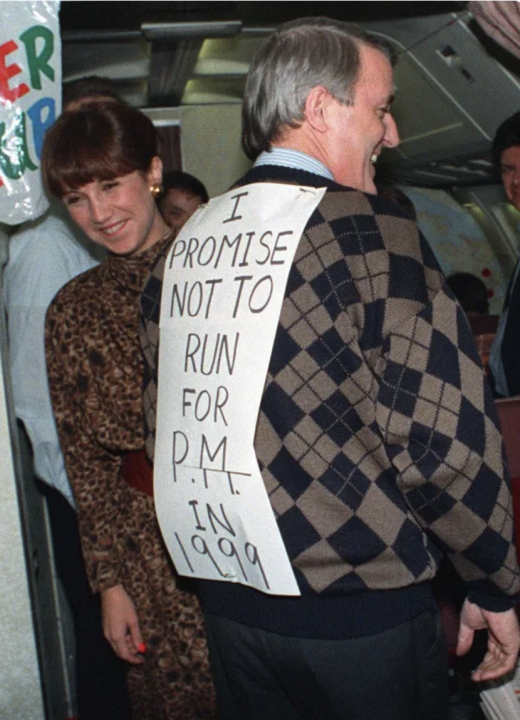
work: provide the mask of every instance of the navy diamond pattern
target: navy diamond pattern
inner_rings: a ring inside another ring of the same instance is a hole
[[[411,490],[407,495],[408,500],[426,524],[431,525],[437,520],[445,515],[455,506],[456,502],[448,493],[437,487],[425,483],[418,488]]]
[[[301,496],[312,482],[313,478],[304,470],[299,462],[289,453],[285,447],[282,447],[272,462],[270,463],[269,468],[275,477],[279,477],[282,473],[285,479],[284,488],[294,500]]]
[[[493,574],[499,570],[502,563],[497,559],[504,557],[509,549],[509,544],[501,535],[490,528],[485,528],[483,532],[473,544],[464,551],[464,557],[479,565],[483,571],[489,576]]]
[[[272,383],[266,389],[262,403],[262,409],[268,419],[279,437],[284,438],[302,418],[304,414],[293,399],[277,384]]]
[[[354,516],[339,530],[328,539],[329,544],[340,554],[347,550],[348,554],[349,563],[354,566],[366,563],[375,558],[386,549],[386,545],[377,534],[365,523],[358,517]]]
[[[419,372],[389,361],[384,384],[381,393],[381,398],[384,405],[392,407],[394,411],[400,412],[408,417],[413,417],[416,403],[422,380],[422,376]]]
[[[370,482],[345,455],[341,454],[333,461],[331,465],[321,477],[320,480],[325,487],[334,495],[340,498],[345,505],[354,511],[356,511],[362,503]]]
[[[418,577],[422,575],[426,569],[430,561],[429,555],[423,543],[421,543],[422,533],[416,524],[407,519],[403,524],[392,547],[394,551],[402,562],[414,577]],[[422,544],[423,552],[417,551]]]
[[[445,435],[439,432],[434,432],[430,427],[417,423],[413,423],[412,426],[414,441],[409,448],[410,458],[419,470],[423,478],[429,480],[438,469],[444,465],[445,459],[449,452],[452,444],[452,439]]]
[[[499,596],[517,591],[516,568],[504,568],[505,558],[512,554],[512,509],[502,466],[502,447],[494,407],[464,315],[448,289],[429,246],[414,223],[379,197],[345,189],[316,175],[315,186],[329,188],[304,231],[289,278],[259,416],[255,449],[267,483],[277,488],[270,496],[289,557],[296,561],[300,586],[321,592],[328,572],[327,593],[377,590],[404,576],[418,583],[433,577],[441,549],[451,555],[467,583],[487,582]],[[148,348],[147,361],[152,363],[157,319],[156,287],[148,286],[143,300]],[[243,182],[295,182],[292,169],[256,167]],[[452,547],[454,527],[458,545],[456,553]],[[152,391],[148,414],[154,411]]]
[[[310,284],[312,288],[331,317],[335,320],[345,307],[359,302],[359,293],[354,283],[345,271],[345,263],[342,261],[330,266],[327,270],[316,277]]]
[[[481,455],[485,452],[485,419],[483,415],[468,399],[463,397],[460,406],[457,431],[457,436],[460,441],[472,450]]]
[[[347,224],[344,217],[330,222],[330,227],[338,241],[342,251],[346,255],[352,256],[357,254],[362,255],[367,255],[368,253],[384,249],[384,245],[374,217],[369,215],[359,215],[347,219]]]
[[[365,322],[362,334],[360,340],[360,345],[363,350],[368,350],[378,346],[383,333],[383,328],[385,313],[385,301],[380,298],[372,302],[365,303],[364,307],[365,315]]]
[[[287,284],[287,293],[289,294],[293,293],[305,284],[305,281],[301,274],[298,270],[296,265],[293,265],[289,273]]]
[[[432,336],[432,343],[439,349],[436,353],[429,356],[427,371],[430,374],[459,388],[461,382],[459,365],[458,350],[448,338],[443,331],[434,329]]]
[[[494,473],[486,464],[483,464],[479,471],[476,478],[476,482],[472,483],[464,497],[464,504],[473,512],[480,517],[487,523],[489,520],[496,505],[501,488],[501,478]],[[486,483],[478,482],[482,476],[486,477]]]
[[[323,370],[335,383],[340,384],[350,375],[354,374],[360,367],[362,362],[358,354],[347,346],[334,327],[316,340],[308,349],[309,354]]]
[[[277,330],[274,347],[275,348],[271,356],[269,371],[272,375],[276,375],[286,366],[288,361],[292,362],[297,355],[301,352],[301,348],[293,339],[288,331],[280,325]]]
[[[362,427],[363,422],[357,413],[354,408],[352,408],[341,394],[335,393],[330,399],[319,406],[316,410],[311,413],[311,417],[323,431],[326,434],[340,447],[346,443],[348,439]]]
[[[418,261],[411,257],[389,253],[389,296],[409,299],[424,303],[428,303],[427,288],[425,280],[423,267]]]
[[[280,518],[278,518],[278,525],[284,541],[289,557],[294,558],[301,554],[307,548],[319,541],[320,537],[313,526],[295,505]]]

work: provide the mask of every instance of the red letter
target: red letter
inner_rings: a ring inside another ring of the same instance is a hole
[[[15,51],[19,46],[12,40],[0,45],[0,98],[11,102],[22,97],[29,92],[29,87],[23,83],[11,90],[9,87],[8,80],[21,72],[20,67],[15,63],[6,67],[5,60],[7,55]]]

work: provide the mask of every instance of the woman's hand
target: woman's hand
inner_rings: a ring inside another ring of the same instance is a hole
[[[141,654],[146,649],[140,630],[137,614],[133,603],[122,585],[118,585],[101,592],[102,622],[104,635],[117,655],[124,660],[133,664],[141,664],[145,661]]]

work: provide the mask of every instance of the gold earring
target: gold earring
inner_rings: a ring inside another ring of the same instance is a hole
[[[154,198],[156,198],[163,193],[163,188],[161,184],[157,182],[154,182],[150,187],[150,192]]]

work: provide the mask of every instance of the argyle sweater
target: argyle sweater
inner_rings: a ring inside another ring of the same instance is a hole
[[[250,625],[285,634],[310,637],[347,637],[380,631],[412,618],[432,603],[429,587],[442,554],[447,554],[468,587],[469,598],[486,609],[503,610],[512,607],[519,585],[513,530],[511,497],[496,411],[465,316],[449,290],[428,245],[415,224],[385,199],[355,191],[308,172],[267,165],[251,170],[239,184],[270,181],[328,188],[327,192],[310,219],[299,244],[288,281],[258,420],[255,447],[264,482],[302,594],[300,598],[276,598],[236,584],[201,581],[201,594],[207,610]],[[145,397],[149,453],[154,447],[159,297],[164,269],[164,257],[153,271],[142,298],[143,321],[142,338],[148,369]]]

